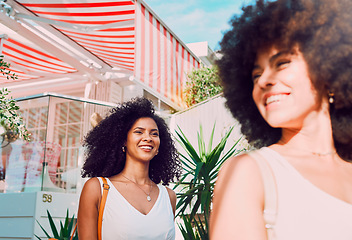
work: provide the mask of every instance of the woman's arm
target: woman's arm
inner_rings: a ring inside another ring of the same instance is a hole
[[[224,240],[228,239],[235,240],[263,240],[267,239],[263,216],[264,196],[264,189],[260,171],[255,161],[249,156],[245,154],[226,161],[219,174],[215,189],[213,203],[213,208],[210,220],[210,239],[215,240]]]
[[[97,178],[92,178],[87,181],[84,186],[81,193],[78,211],[77,222],[78,220],[78,238],[81,240],[97,240],[98,210],[101,197],[101,189],[99,181]]]
[[[176,205],[176,193],[172,190],[170,188],[166,187],[167,190],[170,198],[171,205],[173,210],[174,215],[175,217]]]

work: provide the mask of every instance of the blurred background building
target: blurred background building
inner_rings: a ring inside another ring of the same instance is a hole
[[[15,139],[3,138],[1,147],[0,176],[0,239],[35,239],[34,234],[45,237],[36,220],[47,229],[51,229],[46,217],[48,209],[56,221],[63,219],[68,208],[72,214],[76,212],[80,190],[83,182],[79,175],[84,156],[81,142],[84,136],[92,127],[91,118],[98,114],[103,116],[115,105],[136,96],[145,96],[153,101],[159,114],[170,120],[170,114],[186,109],[182,94],[186,79],[186,74],[202,64],[211,66],[215,55],[205,42],[186,45],[172,31],[153,11],[143,0],[83,0],[75,3],[63,0],[48,1],[38,0],[2,0],[0,4],[0,32],[1,44],[0,49],[5,61],[11,64],[10,70],[18,76],[16,81],[0,76],[1,87],[11,90],[11,96],[17,100],[25,124],[31,134],[31,142],[26,142]]]

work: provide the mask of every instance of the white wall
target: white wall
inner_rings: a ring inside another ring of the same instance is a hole
[[[241,136],[239,123],[234,119],[228,109],[224,106],[225,100],[223,97],[218,95],[189,109],[172,115],[169,120],[170,124],[169,125],[171,133],[174,134],[178,126],[179,126],[188,139],[193,145],[197,147],[197,132],[199,132],[199,126],[201,123],[203,130],[203,134],[207,144],[210,137],[211,133],[214,123],[216,124],[213,143],[213,146],[220,141],[221,138],[231,126],[235,126],[234,130],[230,137],[225,150],[230,147],[234,142],[238,140]]]
[[[79,194],[73,194],[38,191],[40,192],[22,193],[14,193],[0,194],[0,239],[9,239],[13,240],[28,239],[34,240],[37,239],[33,234],[37,235],[43,239],[46,239],[45,235],[36,220],[44,227],[49,234],[51,234],[50,226],[48,221],[46,209],[50,212],[58,229],[60,229],[59,221],[65,222],[64,221],[67,209],[69,209],[69,218],[73,214],[77,212]]]

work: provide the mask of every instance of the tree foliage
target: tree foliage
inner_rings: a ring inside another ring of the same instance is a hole
[[[189,107],[196,104],[208,99],[222,92],[222,88],[219,81],[218,71],[216,67],[207,67],[203,66],[200,68],[194,70],[187,75],[188,81],[186,82],[186,86],[184,92],[184,98],[186,103]]]
[[[10,68],[10,64],[4,61],[3,57],[5,56],[1,55],[0,56],[0,73],[8,79],[15,80],[18,78],[15,73],[12,72],[9,68]]]
[[[25,140],[29,141],[29,137],[30,135],[23,123],[23,119],[19,114],[19,107],[16,102],[13,98],[9,96],[10,91],[6,88],[2,88],[4,89],[0,89],[0,136],[2,136],[2,142],[6,138],[8,142],[13,141],[17,139],[17,137],[23,138]],[[16,74],[12,72],[9,68],[10,64],[4,61],[2,54],[0,57],[0,73],[8,79],[14,80],[18,79],[17,78]]]

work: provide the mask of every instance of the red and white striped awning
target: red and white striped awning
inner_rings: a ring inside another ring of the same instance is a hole
[[[40,0],[8,0],[2,7],[0,14],[0,23],[17,33],[9,34],[7,39],[3,41],[2,55],[6,56],[5,60],[11,63],[11,69],[18,74],[18,82],[25,82],[64,78],[81,75],[91,81],[113,79],[117,82],[132,80],[167,103],[179,109],[183,107],[182,93],[187,74],[191,69],[199,67],[199,60],[142,0],[52,0],[48,1]],[[9,82],[5,79],[0,79],[1,82]]]

